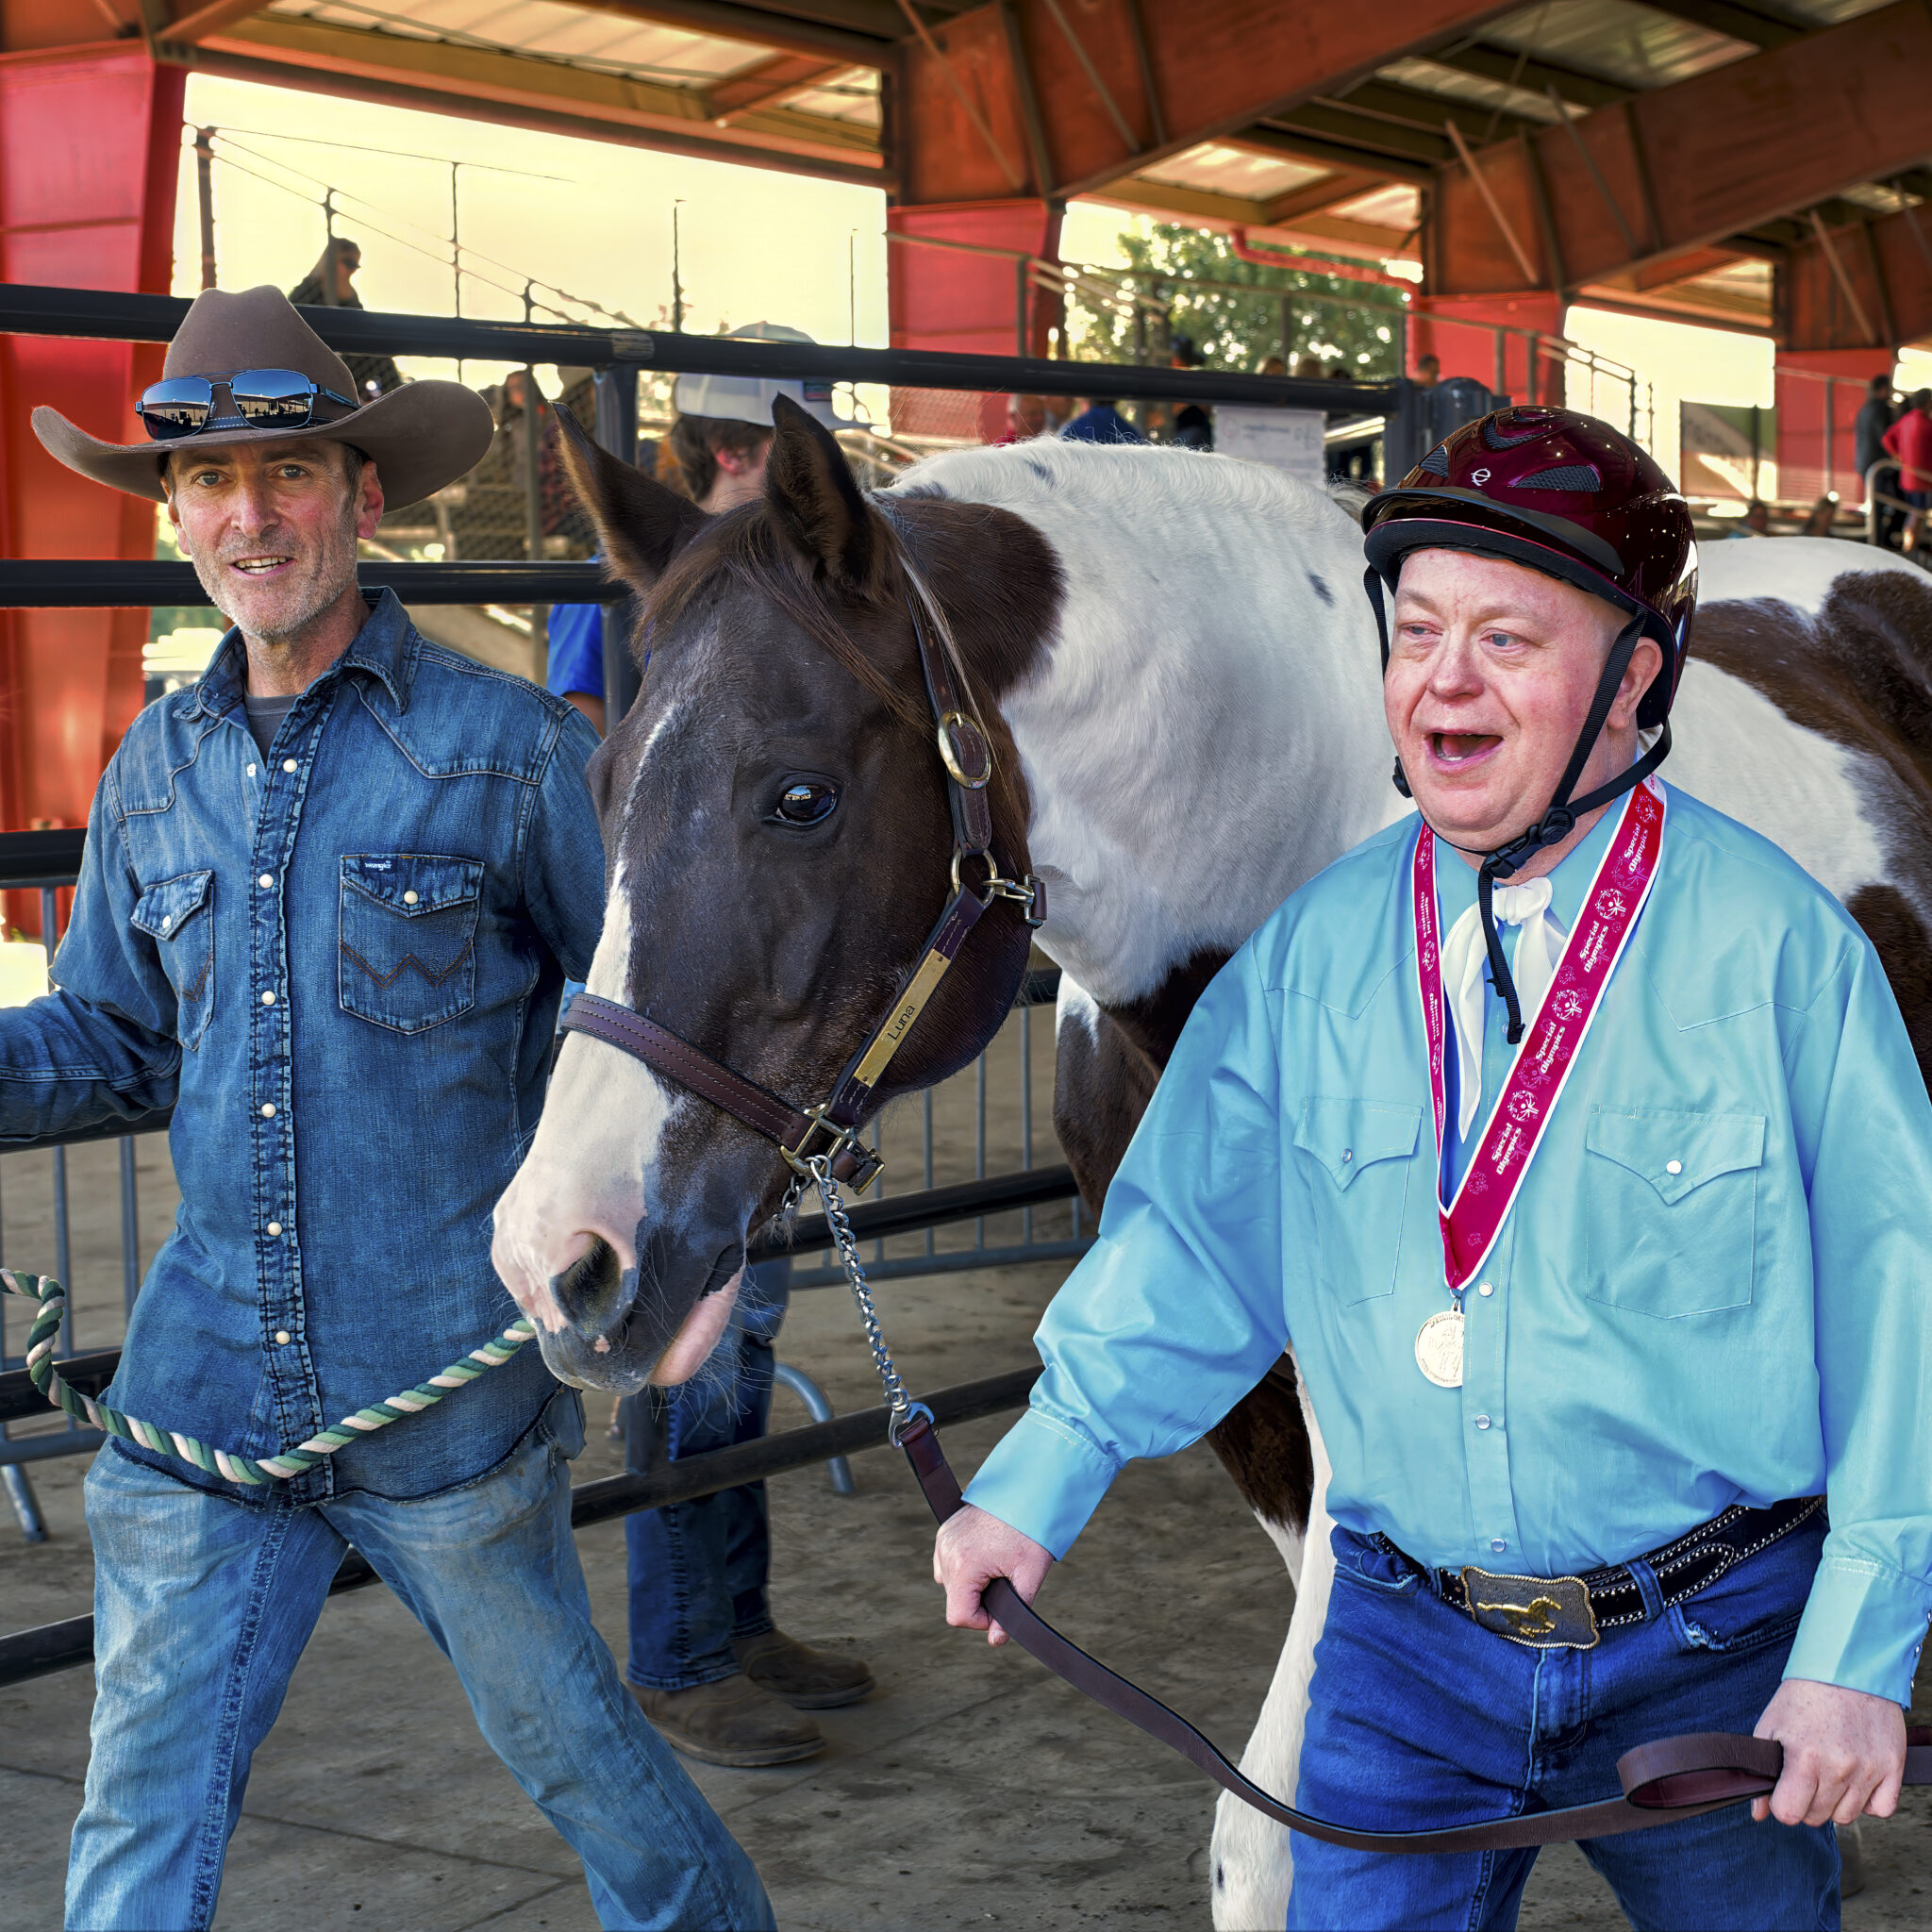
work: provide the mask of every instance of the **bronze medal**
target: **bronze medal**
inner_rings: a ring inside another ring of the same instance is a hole
[[[1420,1327],[1415,1341],[1415,1356],[1422,1374],[1435,1386],[1449,1389],[1460,1388],[1463,1382],[1464,1318],[1460,1306],[1430,1315]]]

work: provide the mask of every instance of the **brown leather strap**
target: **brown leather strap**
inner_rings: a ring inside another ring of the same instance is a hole
[[[1274,1821],[1309,1837],[1343,1847],[1385,1853],[1441,1854],[1518,1848],[1611,1836],[1695,1816],[1772,1791],[1779,1774],[1783,1754],[1776,1742],[1718,1733],[1670,1738],[1628,1751],[1617,1763],[1624,1797],[1586,1806],[1416,1832],[1359,1831],[1304,1814],[1254,1784],[1193,1726],[1141,1689],[1110,1671],[1043,1621],[1003,1578],[994,1578],[981,1601],[1011,1639],[1074,1689],[1182,1755],[1222,1788]],[[964,1505],[962,1496],[929,1421],[917,1412],[898,1437],[934,1515],[941,1524]],[[1906,1783],[1932,1785],[1932,1729],[1909,1731]]]
[[[802,1148],[817,1124],[814,1118],[628,1007],[583,991],[573,999],[560,1020],[559,1030],[586,1033],[616,1047],[785,1148]],[[832,1159],[832,1174],[844,1185],[864,1185],[856,1178],[875,1169],[876,1162],[867,1150],[847,1145]]]

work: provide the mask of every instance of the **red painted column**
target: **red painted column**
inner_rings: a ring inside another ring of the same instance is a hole
[[[9,32],[0,54],[0,280],[165,294],[171,283],[174,211],[185,71],[157,66],[137,40],[23,50]],[[100,773],[141,704],[147,611],[0,610],[0,826],[82,825]],[[153,556],[155,507],[80,478],[44,454],[30,429],[31,408],[48,403],[97,435],[128,441],[141,434],[131,399],[159,369],[160,348],[89,341],[0,335],[0,557],[145,558]],[[38,930],[38,906],[17,893],[7,908],[14,924]],[[0,25],[14,28],[21,19],[0,11]]]
[[[1058,299],[1024,284],[1023,256],[1058,260],[1060,212],[1047,202],[1030,199],[890,208],[888,234],[909,239],[889,242],[889,308],[891,346],[997,355],[1049,354],[1048,330],[1061,323]],[[909,432],[996,438],[1005,431],[1006,396],[956,396],[941,391],[901,391],[894,393],[894,426]]]
[[[1780,347],[1775,355],[1777,498],[1785,503],[1807,505],[1831,490],[1844,502],[1863,504],[1865,491],[1855,462],[1854,424],[1871,376],[1891,374],[1896,358],[1890,348],[1793,352]]]
[[[1532,341],[1529,333],[1498,333],[1496,326],[1545,336],[1560,336],[1565,304],[1554,293],[1540,291],[1512,295],[1472,297],[1417,296],[1408,331],[1409,375],[1422,355],[1432,353],[1441,358],[1441,375],[1472,377],[1517,401],[1564,402],[1561,367],[1540,356],[1532,377]]]

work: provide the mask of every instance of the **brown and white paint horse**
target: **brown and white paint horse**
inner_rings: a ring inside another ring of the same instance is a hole
[[[936,457],[873,500],[859,496],[833,442],[800,412],[783,414],[764,502],[715,520],[580,442],[571,469],[616,565],[647,597],[649,668],[641,698],[593,762],[612,890],[591,990],[637,1006],[725,1061],[796,1100],[821,1095],[910,967],[946,891],[947,818],[905,601],[911,571],[947,614],[961,666],[997,748],[995,820],[1003,869],[1049,881],[1043,949],[1063,967],[1055,1124],[1094,1210],[1194,999],[1221,962],[1301,882],[1406,808],[1391,788],[1357,526],[1326,495],[1258,468],[1183,452],[1040,442]],[[1776,840],[1850,906],[1878,944],[1924,1066],[1932,1049],[1932,586],[1911,566],[1851,544],[1793,539],[1713,545],[1668,777]],[[597,1041],[570,1037],[528,1160],[497,1209],[496,1260],[514,1294],[541,1322],[545,1357],[572,1381],[624,1389],[689,1376],[726,1327],[743,1246],[779,1208],[789,1175],[769,1143]],[[1261,1784],[1292,1793],[1309,1673],[1331,1580],[1322,1443],[1287,1358],[1209,1437],[1298,1582],[1288,1644],[1242,1763]],[[996,908],[938,1009],[923,1017],[893,1072],[900,1091],[941,1078],[997,1015],[1025,929]],[[1225,1798],[1214,1831],[1213,1914],[1221,1927],[1280,1924],[1291,1872],[1286,1833]]]

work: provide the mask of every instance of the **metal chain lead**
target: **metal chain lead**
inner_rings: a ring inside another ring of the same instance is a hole
[[[814,1156],[808,1162],[858,1313],[890,1410],[889,1436],[896,1447],[903,1425],[918,1413],[931,1422],[931,1411],[923,1405],[910,1402],[887,1343],[865,1275],[846,1211],[831,1172],[828,1156]]]

